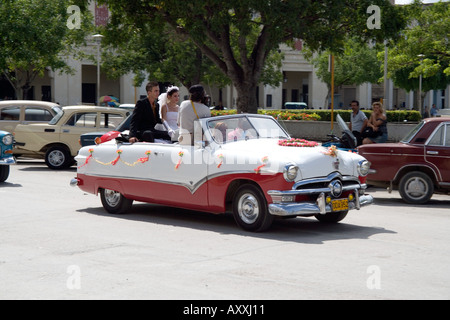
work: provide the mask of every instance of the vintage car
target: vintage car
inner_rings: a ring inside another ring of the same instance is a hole
[[[13,156],[13,146],[14,140],[13,135],[9,133],[4,131],[0,131],[0,183],[6,181],[9,175],[10,169],[10,164],[15,164],[15,160]]]
[[[338,150],[334,147],[325,148],[314,142],[290,138],[273,117],[247,114],[206,118],[195,121],[194,145],[154,143],[121,143],[114,140],[94,146],[82,147],[77,157],[77,176],[70,183],[86,192],[100,195],[103,206],[109,213],[126,213],[134,200],[139,201],[214,213],[232,212],[238,225],[248,231],[263,231],[270,227],[274,217],[315,216],[319,221],[337,222],[343,219],[349,210],[358,209],[373,202],[372,196],[365,194],[366,184],[360,181],[369,173],[370,163],[358,154]]]
[[[6,100],[4,101],[0,101],[0,130],[10,132],[14,132],[17,125],[21,124],[36,123],[46,123],[52,119],[61,109],[59,105],[55,103],[43,101],[25,100]]]
[[[118,124],[122,122],[130,112],[129,110],[118,108],[86,106],[69,106],[63,108],[51,121],[45,124],[36,124],[18,125],[14,133],[16,142],[15,153],[28,157],[37,158],[44,158],[48,167],[52,169],[64,169],[70,166],[74,163],[74,158],[80,148],[79,139],[81,134],[95,130],[107,129],[108,130],[114,130]]]
[[[388,187],[389,191],[398,190],[403,200],[408,203],[415,204],[423,204],[429,201],[434,193],[450,193],[450,118],[438,117],[440,118],[428,118],[419,123],[400,143],[389,143],[365,145],[358,147],[358,152],[372,163],[371,168],[373,172],[367,176],[367,183],[376,186]]]

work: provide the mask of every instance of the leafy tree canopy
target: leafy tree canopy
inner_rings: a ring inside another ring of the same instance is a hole
[[[345,42],[342,52],[335,56],[334,81],[336,87],[347,85],[359,85],[366,82],[377,83],[383,75],[381,71],[382,64],[377,57],[377,48],[366,43],[362,43],[356,39],[352,38]],[[313,56],[309,50],[306,56],[313,64],[317,71],[316,72],[319,79],[327,84],[329,90],[327,100],[331,93],[331,72],[329,69],[329,57],[331,54],[330,49],[320,54]],[[327,101],[324,106],[326,107]]]
[[[418,89],[419,85],[419,76],[423,75],[423,91],[427,91],[435,89],[444,89],[450,82],[450,46],[449,42],[450,28],[450,2],[440,2],[424,7],[421,1],[416,0],[410,7],[408,5],[409,27],[403,31],[402,36],[396,41],[389,44],[388,63],[389,71],[389,75],[393,80],[396,86],[403,88],[409,91]]]
[[[0,5],[0,69],[16,90],[16,94],[20,99],[22,91],[24,97],[31,86],[35,76],[43,76],[47,68],[64,72],[71,72],[62,55],[73,52],[72,48],[84,42],[86,34],[91,28],[89,13],[84,13],[80,10],[80,27],[69,28],[67,22],[70,16],[66,11],[75,1],[63,0],[1,0]]]
[[[130,22],[138,29],[148,24],[153,30],[161,30],[162,26],[169,24],[177,34],[190,39],[201,52],[210,59],[225,76],[231,80],[238,93],[237,106],[240,112],[256,112],[256,88],[263,74],[265,63],[272,53],[277,50],[280,44],[296,39],[304,39],[310,48],[320,50],[331,49],[336,52],[341,51],[345,40],[349,35],[365,41],[372,39],[381,40],[395,35],[404,25],[405,20],[399,7],[392,6],[388,0],[348,0],[344,1],[324,0],[320,1],[298,0],[294,1],[278,0],[263,1],[259,0],[183,0],[103,0],[108,6],[113,14],[121,16],[123,23]],[[369,29],[367,21],[370,16],[367,11],[368,7],[376,5],[381,11],[379,28]]]

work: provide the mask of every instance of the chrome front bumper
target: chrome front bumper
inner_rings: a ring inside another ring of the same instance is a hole
[[[330,204],[326,204],[326,198],[324,193],[321,193],[315,203],[308,202],[298,203],[275,203],[269,204],[269,213],[276,216],[299,216],[306,215],[325,214],[333,211]],[[361,207],[373,204],[373,197],[370,195],[358,195],[358,191],[354,194],[356,195],[354,200],[348,202],[349,210],[357,209],[358,211]]]
[[[12,155],[11,157],[7,157],[2,159],[0,159],[0,165],[11,165],[16,164],[16,161],[14,157]]]

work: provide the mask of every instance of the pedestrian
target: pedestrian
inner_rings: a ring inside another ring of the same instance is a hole
[[[438,111],[435,104],[433,104],[431,109],[430,112],[431,117],[436,117],[438,115]]]
[[[423,113],[423,119],[429,118],[430,116],[430,114],[428,106],[425,106],[425,111]]]

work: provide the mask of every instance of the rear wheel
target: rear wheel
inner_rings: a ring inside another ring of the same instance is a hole
[[[408,203],[413,204],[424,204],[430,200],[434,192],[434,186],[433,182],[430,177],[426,174],[422,172],[418,171],[414,171],[408,173],[401,178],[399,186],[399,192],[403,200]]]
[[[125,214],[131,208],[133,201],[127,198],[120,193],[116,191],[108,189],[100,189],[100,195],[102,204],[105,210],[110,213],[115,214]]]
[[[72,165],[74,160],[69,151],[67,148],[60,146],[56,146],[51,148],[46,152],[45,158],[45,162],[49,168],[55,170],[59,170],[66,169]]]
[[[233,203],[233,215],[235,220],[239,226],[248,231],[260,232],[268,229],[271,225],[273,221],[273,216],[268,211],[267,203],[261,190],[256,186],[249,184],[245,184],[238,189],[235,195]]]
[[[10,170],[10,166],[8,165],[0,165],[0,182],[2,182],[6,181],[9,175]]]

